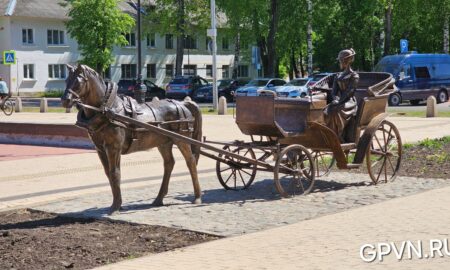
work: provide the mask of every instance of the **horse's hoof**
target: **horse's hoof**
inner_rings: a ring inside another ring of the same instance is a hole
[[[202,199],[201,198],[197,198],[191,203],[196,204],[202,204]]]
[[[153,207],[157,207],[164,206],[164,204],[162,200],[154,200],[152,204]]]
[[[119,211],[124,209],[120,206],[111,206],[109,210],[108,215],[113,215],[118,214],[121,212]]]

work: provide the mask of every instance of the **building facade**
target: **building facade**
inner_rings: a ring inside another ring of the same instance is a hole
[[[0,64],[0,74],[10,87],[13,95],[33,95],[44,91],[61,90],[65,88],[65,80],[67,73],[66,64],[75,65],[81,58],[77,43],[66,31],[65,23],[68,19],[66,15],[67,10],[60,5],[58,0],[0,0],[0,51],[16,50],[16,63],[11,65]],[[175,71],[176,45],[176,37],[170,34],[162,33],[142,33],[142,76],[164,87],[173,76]],[[186,37],[183,64],[183,75],[198,75],[208,79],[212,79],[212,57],[208,49],[208,39],[206,33]],[[135,31],[125,35],[130,45],[123,47],[115,47],[114,52],[114,61],[106,75],[112,80],[116,82],[122,79],[133,79],[137,77],[137,35]],[[234,62],[234,41],[224,36],[220,37],[220,30],[217,42],[218,55],[217,60],[217,78],[231,78]],[[248,61],[241,60],[239,66],[239,76],[248,78],[257,77],[257,72]],[[120,3],[120,7],[124,12],[135,13],[134,9],[125,1]],[[244,48],[241,53],[246,58],[250,59],[250,48]]]

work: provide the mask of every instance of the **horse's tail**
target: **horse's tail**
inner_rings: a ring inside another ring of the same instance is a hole
[[[184,104],[189,110],[192,114],[195,120],[194,121],[194,127],[192,138],[197,140],[200,141],[202,140],[202,116],[201,111],[199,107],[195,102],[189,101],[185,101]],[[198,163],[199,158],[200,154],[200,147],[198,146],[192,145],[191,148],[197,163]]]

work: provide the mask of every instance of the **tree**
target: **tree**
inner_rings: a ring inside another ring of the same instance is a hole
[[[104,72],[113,61],[113,47],[126,45],[127,41],[124,36],[124,33],[129,32],[133,27],[135,22],[133,18],[127,14],[123,13],[118,7],[118,0],[66,0],[69,8],[68,14],[70,18],[66,25],[68,32],[78,43],[79,49],[83,58],[82,62],[92,67],[101,74]]]
[[[147,6],[148,14],[144,19],[146,23],[145,27],[147,31],[152,31],[162,33],[168,33],[173,34],[177,37],[176,48],[176,60],[175,71],[176,75],[181,75],[182,71],[185,43],[185,39],[187,35],[195,35],[202,31],[206,32],[208,26],[210,21],[209,2],[208,0],[155,0],[153,4]]]

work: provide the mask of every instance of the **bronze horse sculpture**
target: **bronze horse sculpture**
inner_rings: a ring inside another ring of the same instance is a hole
[[[121,155],[146,150],[157,147],[164,161],[164,171],[163,180],[158,194],[153,203],[154,207],[163,205],[163,198],[167,194],[170,177],[175,163],[172,151],[174,143],[178,148],[186,161],[193,183],[195,199],[192,203],[201,204],[201,189],[198,181],[197,166],[200,151],[199,147],[146,130],[139,129],[127,124],[111,120],[105,112],[112,111],[117,114],[128,116],[140,121],[157,125],[180,134],[201,141],[202,131],[202,117],[199,108],[195,103],[188,101],[181,102],[170,100],[164,100],[139,104],[133,99],[129,97],[118,97],[116,84],[104,82],[97,72],[85,65],[74,67],[68,65],[69,76],[66,80],[66,89],[61,99],[64,107],[70,108],[77,102],[79,109],[77,120],[77,125],[87,129],[89,136],[94,144],[112,190],[113,200],[109,213],[112,214],[120,210],[122,202],[120,183],[121,179]]]

